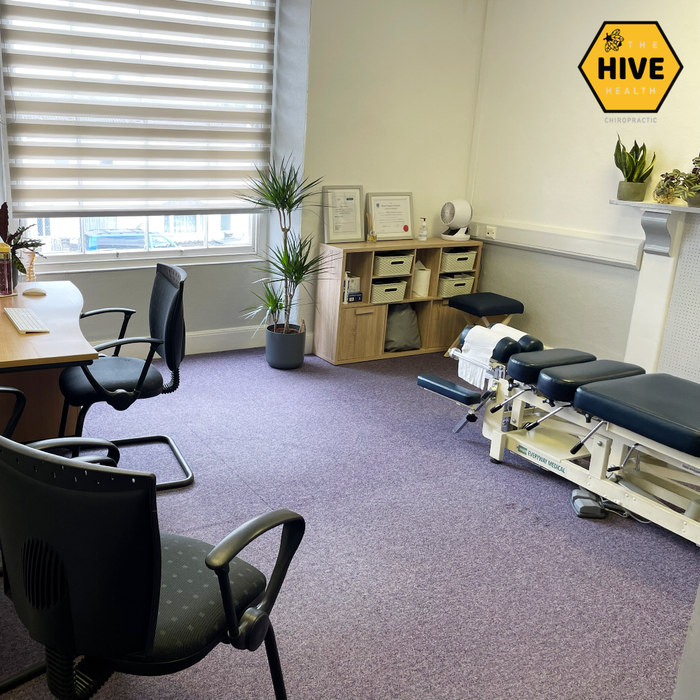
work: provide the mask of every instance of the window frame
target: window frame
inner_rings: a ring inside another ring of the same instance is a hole
[[[55,253],[45,257],[37,256],[35,266],[36,274],[59,274],[103,270],[140,269],[152,267],[155,261],[164,261],[181,265],[194,265],[236,263],[267,260],[267,243],[269,235],[269,211],[255,211],[253,220],[252,243],[246,246],[231,246],[227,249],[203,247],[193,248],[158,248],[147,250],[113,250],[67,253]],[[232,211],[231,216],[254,213],[249,211],[238,212]],[[174,211],[171,215],[186,215],[191,212]],[[19,219],[21,225],[27,220]]]

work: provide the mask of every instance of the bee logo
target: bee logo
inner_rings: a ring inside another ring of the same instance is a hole
[[[605,51],[608,52],[612,50],[614,51],[618,51],[624,41],[624,37],[620,36],[620,30],[616,29],[611,33],[609,33],[604,36],[605,46]]]

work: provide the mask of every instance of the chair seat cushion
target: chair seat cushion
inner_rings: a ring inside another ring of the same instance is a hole
[[[167,664],[199,655],[218,643],[225,636],[227,625],[216,573],[205,566],[205,559],[215,546],[198,540],[176,535],[161,533],[161,586],[155,637],[153,648],[148,654],[129,657],[129,661],[145,664]],[[234,601],[238,618],[265,591],[266,577],[255,567],[236,557],[230,564],[229,578],[231,582]]]
[[[539,393],[554,401],[573,402],[577,388],[591,382],[608,380],[644,374],[645,370],[641,367],[633,364],[608,360],[591,361],[572,365],[549,368],[541,371],[538,378],[537,387]]]
[[[507,369],[508,375],[513,379],[525,384],[536,385],[541,370],[548,368],[595,361],[596,357],[590,353],[564,348],[559,348],[532,352],[515,354],[509,359]]]
[[[478,292],[478,293],[458,295],[451,297],[449,302],[449,306],[460,310],[476,317],[484,317],[515,314],[520,314],[524,312],[524,307],[522,303],[514,299],[497,294],[488,292]]]
[[[574,402],[575,408],[664,445],[696,457],[700,457],[700,384],[666,374],[647,374],[645,375],[588,384],[577,389]]]
[[[144,365],[144,361],[135,358],[107,356],[98,358],[88,368],[97,381],[110,392],[119,389],[130,391],[135,388]],[[59,379],[59,385],[62,393],[71,406],[83,406],[98,402],[102,400],[85,375],[81,367],[69,367],[62,372]],[[163,379],[161,373],[151,364],[144,382],[140,398],[149,398],[161,394],[163,386]]]

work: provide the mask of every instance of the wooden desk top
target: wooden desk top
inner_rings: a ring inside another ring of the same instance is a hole
[[[79,318],[83,305],[83,298],[76,286],[69,282],[20,283],[17,288],[18,296],[4,297],[0,298],[0,370],[24,367],[35,367],[39,368],[43,365],[57,365],[81,362],[86,363],[97,358],[98,354],[83,336],[79,322]],[[3,311],[4,307],[24,307],[32,309],[43,323],[50,329],[50,333],[34,334],[20,334]],[[32,286],[42,287],[47,293],[44,297],[23,296],[21,291]]]

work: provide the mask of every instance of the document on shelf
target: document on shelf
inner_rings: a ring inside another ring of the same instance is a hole
[[[379,235],[406,234],[406,237],[411,237],[410,226],[410,199],[407,197],[381,196],[373,198],[373,205],[372,212],[375,232]]]
[[[344,191],[340,190],[333,192],[333,230],[337,233],[354,233],[357,229],[357,209],[356,194],[352,191]]]

